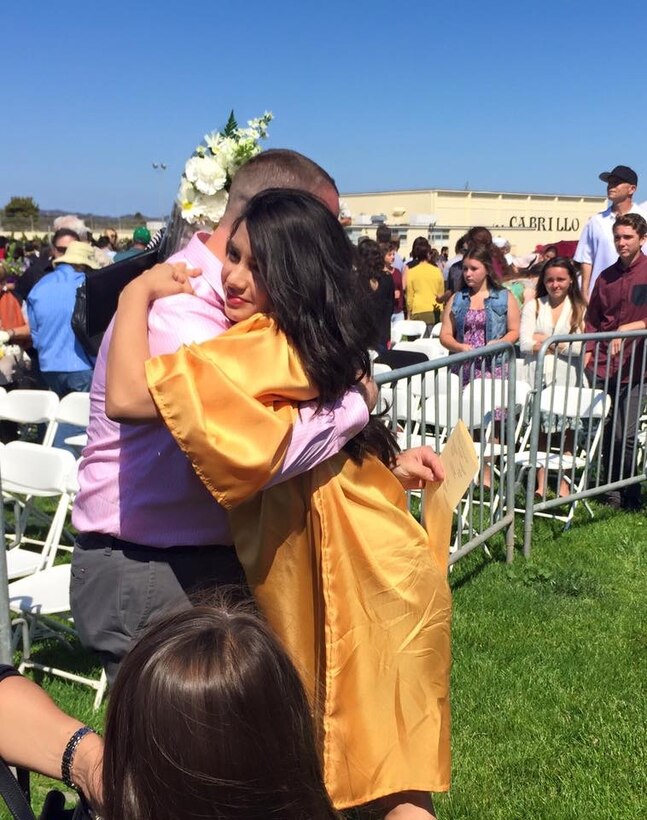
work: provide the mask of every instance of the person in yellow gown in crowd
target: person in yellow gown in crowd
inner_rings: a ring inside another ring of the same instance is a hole
[[[449,675],[451,598],[446,578],[446,554],[431,550],[429,536],[408,512],[404,490],[392,470],[397,450],[391,431],[376,417],[341,452],[305,474],[271,486],[288,444],[299,402],[335,400],[369,371],[368,347],[373,333],[366,295],[355,272],[353,248],[334,215],[311,194],[283,189],[265,191],[252,198],[231,230],[222,275],[226,314],[233,327],[213,340],[149,360],[146,321],[147,305],[157,297],[191,291],[190,274],[180,265],[160,264],[131,283],[121,294],[108,361],[106,412],[122,421],[144,421],[159,413],[215,499],[228,510],[237,553],[255,600],[295,663],[310,697],[327,790],[337,808],[367,805],[389,820],[435,817],[429,792],[448,790],[450,775]]]

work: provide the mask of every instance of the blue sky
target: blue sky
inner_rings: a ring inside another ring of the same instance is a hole
[[[13,2],[3,13],[4,101],[0,142],[0,207],[13,195],[33,196],[41,207],[117,215],[138,210],[150,215],[169,210],[184,162],[205,132],[221,127],[233,107],[240,122],[270,109],[275,113],[267,146],[296,148],[317,160],[335,177],[342,191],[357,192],[405,188],[448,187],[556,193],[602,193],[597,174],[619,163],[630,165],[646,180],[637,200],[647,200],[647,97],[643,50],[647,26],[647,1],[625,0],[620,4],[597,0],[566,0],[435,3],[340,0],[187,4],[162,0],[150,5],[114,0],[106,5],[65,0],[56,4]],[[168,163],[164,173],[153,171],[152,161]]]

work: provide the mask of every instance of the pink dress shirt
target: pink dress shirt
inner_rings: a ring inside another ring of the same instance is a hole
[[[112,330],[112,323],[106,332],[96,363],[91,391],[91,413],[87,443],[79,469],[80,490],[75,501],[72,520],[79,532],[99,532],[139,544],[161,548],[182,545],[232,544],[227,515],[206,489],[162,422],[136,425],[119,424],[108,419],[105,413],[105,381],[107,356]],[[152,304],[149,313],[149,343],[152,356],[176,351],[181,345],[205,341],[225,331],[231,325],[224,314],[221,275],[222,264],[205,246],[206,234],[196,234],[182,251],[174,255],[171,260],[202,269],[202,274],[191,280],[195,294],[182,294],[158,300]],[[306,471],[338,452],[368,422],[368,410],[358,391],[353,388],[329,410],[317,414],[315,402],[302,405],[277,482]]]

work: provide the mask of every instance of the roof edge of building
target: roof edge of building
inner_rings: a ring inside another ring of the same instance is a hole
[[[564,194],[545,192],[503,191],[495,191],[483,189],[438,188],[415,188],[413,189],[397,189],[370,191],[350,191],[340,192],[340,197],[351,196],[375,196],[391,194],[443,193],[454,193],[500,195],[553,197],[575,199],[599,199],[606,200],[606,195],[586,193],[578,194]]]

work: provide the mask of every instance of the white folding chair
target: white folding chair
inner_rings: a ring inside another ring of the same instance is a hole
[[[67,513],[72,496],[70,489],[70,476],[76,473],[76,462],[69,452],[33,443],[14,441],[0,449],[0,474],[3,490],[14,500],[15,525],[11,543],[7,551],[7,567],[9,580],[25,576],[52,565],[60,542]],[[34,498],[58,498],[54,515],[50,518],[41,512],[37,520],[44,523],[49,527],[44,541],[26,537],[25,532],[29,515],[36,510],[32,502]],[[40,551],[25,548],[25,544],[40,545]]]
[[[58,425],[63,424],[69,424],[86,430],[89,424],[90,412],[90,394],[86,392],[72,392],[61,399],[56,414],[55,420]],[[80,432],[65,439],[66,444],[80,451],[87,443],[87,432]]]
[[[37,669],[56,676],[86,685],[95,690],[94,709],[99,708],[107,687],[107,680],[103,670],[99,679],[91,678],[32,660],[32,646],[35,640],[43,638],[56,638],[66,644],[66,637],[75,637],[76,633],[71,623],[69,592],[71,567],[69,563],[47,568],[9,584],[10,610],[18,616],[12,622],[15,629],[13,643],[14,650],[21,641],[22,660],[18,669],[22,672],[28,668]]]
[[[54,638],[68,646],[67,638],[77,636],[71,619],[69,593],[71,564],[52,565],[57,551],[54,543],[45,566],[32,574],[10,583],[8,588],[10,609],[16,616],[11,623],[14,627],[13,644],[14,651],[21,643],[22,659],[19,668],[21,672],[28,668],[34,668],[59,677],[86,685],[95,690],[94,709],[98,708],[106,692],[107,680],[104,670],[98,679],[91,678],[32,660],[32,647],[35,640]],[[51,448],[49,452],[58,456],[68,469],[61,483],[63,491],[56,513],[60,518],[58,525],[62,529],[69,505],[69,501],[78,490],[78,463],[68,451]]]
[[[391,331],[391,339],[392,343],[396,343],[402,341],[404,336],[411,338],[420,338],[425,335],[427,328],[426,323],[421,320],[401,320],[392,324]]]
[[[449,356],[449,351],[439,341],[437,338],[422,338],[412,341],[401,341],[394,344],[392,350],[402,350],[422,353],[427,356],[429,360]]]
[[[611,407],[611,398],[604,391],[588,387],[569,388],[559,385],[552,385],[543,389],[539,397],[540,411],[557,432],[549,433],[549,451],[538,451],[534,463],[537,468],[542,468],[566,481],[571,491],[562,503],[570,505],[567,514],[545,510],[536,511],[535,515],[553,518],[565,522],[565,530],[570,526],[577,506],[581,499],[590,516],[594,517],[593,510],[585,499],[573,498],[569,501],[570,497],[579,493],[585,488],[590,465],[598,455],[602,440],[604,421]],[[520,485],[524,476],[531,468],[531,454],[527,448],[529,433],[524,438],[524,446],[514,459],[517,468],[516,485]],[[561,452],[562,429],[575,429],[575,450],[573,454]]]
[[[5,420],[24,425],[34,425],[47,424],[46,430],[41,444],[49,445],[53,441],[57,425],[56,420],[56,414],[59,404],[59,398],[54,392],[46,390],[24,390],[16,389],[0,395],[0,420]]]

